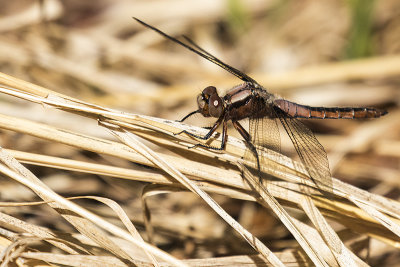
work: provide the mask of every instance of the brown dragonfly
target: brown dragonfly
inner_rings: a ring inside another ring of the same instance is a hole
[[[207,86],[197,98],[198,109],[185,116],[181,121],[182,122],[194,114],[199,113],[206,117],[213,117],[217,119],[213,126],[209,128],[209,132],[204,136],[200,136],[187,131],[182,132],[199,139],[206,140],[210,139],[214,132],[222,125],[222,140],[220,148],[201,144],[195,145],[216,150],[224,150],[227,139],[227,124],[230,120],[234,127],[240,134],[256,160],[258,170],[261,175],[260,168],[259,147],[265,147],[280,153],[280,137],[278,123],[281,123],[292,142],[296,151],[305,167],[310,177],[319,189],[331,185],[331,176],[326,152],[309,128],[297,119],[352,119],[375,118],[385,115],[388,111],[366,107],[313,107],[299,104],[277,97],[269,92],[252,78],[235,68],[223,62],[197,45],[184,35],[185,43],[138,19],[134,18],[140,23],[167,38],[226,70],[243,81],[244,83],[230,89],[224,96],[220,96],[214,86]],[[249,119],[249,132],[238,122],[244,119]]]

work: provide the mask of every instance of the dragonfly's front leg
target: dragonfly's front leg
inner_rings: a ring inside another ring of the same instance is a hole
[[[188,118],[197,113],[199,113],[199,110],[194,110],[196,111],[191,112],[188,114],[182,119],[177,122],[182,122],[186,120]]]
[[[197,135],[196,135],[185,130],[181,131],[177,133],[174,133],[174,135],[179,135],[183,133],[185,133],[191,136],[196,137],[196,138],[205,140],[209,138],[209,137],[207,138]],[[177,120],[177,122],[183,122],[187,119],[193,115],[200,112],[198,111],[200,110],[196,110],[192,112],[191,112],[185,116],[185,117],[180,120]],[[211,129],[213,129],[215,125],[211,127],[204,127],[205,129],[209,129],[211,131]],[[211,132],[211,134],[209,132],[206,136],[209,134],[210,137],[212,135],[213,132]],[[215,131],[219,124],[218,124],[216,128],[213,130]]]

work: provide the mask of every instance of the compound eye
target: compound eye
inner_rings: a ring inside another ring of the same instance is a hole
[[[202,109],[203,109],[206,103],[203,96],[201,95],[203,94],[199,94],[197,97],[197,103],[199,108]]]
[[[212,95],[217,94],[216,87],[212,86],[210,86],[206,87],[203,91],[203,94],[207,96],[211,96]]]
[[[215,94],[211,96],[209,100],[209,112],[211,116],[215,117],[219,117],[221,114],[223,109],[223,105],[222,100],[217,94]]]

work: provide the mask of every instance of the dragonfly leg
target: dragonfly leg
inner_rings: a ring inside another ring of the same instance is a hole
[[[260,176],[261,178],[261,171],[259,157],[256,148],[251,141],[250,135],[243,127],[238,121],[232,121],[233,125],[235,128],[240,134],[242,136],[248,147],[254,155],[256,159],[257,163],[257,168]]]
[[[224,120],[224,116],[221,116],[210,129],[208,133],[204,136],[197,135],[185,130],[184,130],[180,132],[175,134],[176,135],[178,135],[184,133],[191,136],[196,138],[199,139],[204,140],[208,140],[211,136],[216,130],[220,125],[223,120]]]
[[[220,147],[215,147],[203,144],[197,144],[190,148],[198,147],[201,147],[216,150],[224,150],[225,148],[226,143],[228,135],[227,134],[227,121],[225,120],[223,120],[222,141]]]
[[[183,130],[177,133],[173,133],[174,137],[176,135],[181,135],[179,134],[185,133],[191,136],[195,137],[199,139],[202,139],[203,137],[196,135],[193,134],[185,130]],[[208,130],[210,130],[214,127],[212,126],[207,126],[205,127],[201,127]]]
[[[179,122],[183,122],[184,121],[193,115],[200,112],[198,111],[200,110],[196,110],[196,111],[191,112],[184,117],[183,119],[177,121]]]

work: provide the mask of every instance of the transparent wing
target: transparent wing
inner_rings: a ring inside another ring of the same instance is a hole
[[[327,155],[323,147],[309,128],[300,121],[298,119],[290,117],[276,106],[275,111],[279,119],[291,140],[296,150],[310,177],[319,189],[325,189],[332,190],[332,180]]]
[[[252,113],[254,116],[249,118],[249,126],[250,142],[255,146],[255,150],[246,150],[245,158],[251,161],[256,161],[257,164],[258,174],[261,181],[261,174],[262,176],[261,168],[260,164],[265,164],[264,157],[264,152],[260,151],[260,147],[264,147],[272,150],[276,152],[280,152],[281,147],[279,129],[276,121],[272,115],[274,111],[265,105],[265,103],[255,102],[252,108]],[[255,115],[260,113],[260,110],[266,111],[263,117],[257,116]]]
[[[134,17],[133,18],[141,24],[150,29],[158,33],[168,39],[178,44],[195,53],[213,63],[217,65],[244,81],[252,83],[256,88],[262,88],[255,80],[244,73],[233,67],[223,62],[216,57],[211,54],[212,53],[207,52],[195,43],[190,39],[186,37],[185,38],[190,44],[190,45],[183,42],[177,39],[146,23]]]
[[[252,143],[257,146],[261,146],[272,150],[276,152],[280,152],[281,148],[279,129],[276,120],[266,116],[262,118],[251,118],[249,121],[249,128]]]

